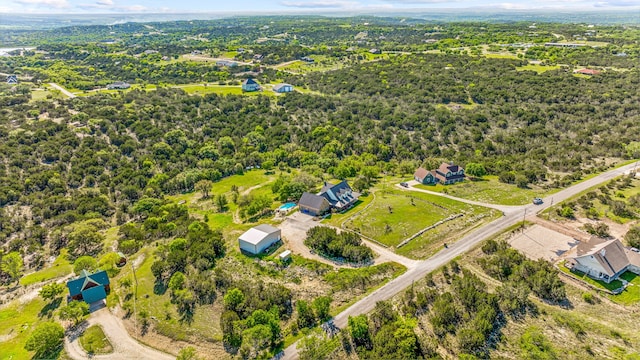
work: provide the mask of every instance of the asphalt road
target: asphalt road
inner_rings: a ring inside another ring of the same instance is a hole
[[[604,173],[560,191],[543,199],[544,203],[540,205],[525,205],[511,211],[504,216],[472,232],[447,248],[442,250],[430,258],[421,262],[417,266],[391,281],[357,302],[333,318],[333,325],[343,329],[347,324],[349,317],[367,313],[374,309],[376,303],[392,297],[409,286],[415,281],[420,279],[430,272],[446,264],[456,257],[468,251],[484,240],[523,220],[525,216],[535,214],[549,207],[554,203],[561,202],[585,190],[627,173],[636,168],[637,162]],[[298,358],[297,342],[284,349],[286,350],[276,357],[280,360],[292,360]]]

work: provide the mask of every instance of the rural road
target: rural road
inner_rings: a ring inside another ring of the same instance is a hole
[[[637,163],[633,163],[604,173],[560,191],[543,199],[544,203],[540,205],[521,205],[517,211],[504,212],[506,215],[472,232],[447,248],[442,250],[430,258],[421,262],[416,266],[383,286],[357,302],[333,318],[333,324],[340,328],[345,328],[349,317],[367,313],[374,309],[376,303],[392,297],[432,271],[446,264],[456,257],[470,250],[482,241],[523,220],[524,215],[537,213],[551,206],[551,199],[557,204],[581,192],[619,176],[626,174],[636,168]],[[297,342],[284,349],[283,353],[276,356],[280,360],[292,360],[298,358]]]
[[[115,315],[110,312],[108,308],[103,308],[92,313],[87,321],[87,327],[93,325],[100,325],[113,347],[113,353],[102,355],[93,355],[89,356],[83,349],[79,343],[77,334],[71,334],[65,338],[65,348],[69,356],[76,360],[94,359],[115,360],[127,359],[136,360],[142,359],[155,360],[166,360],[175,359],[175,357],[143,345],[130,337],[121,320]]]
[[[66,89],[55,83],[49,83],[49,85],[60,91],[64,94],[70,98],[74,98],[77,96]]]

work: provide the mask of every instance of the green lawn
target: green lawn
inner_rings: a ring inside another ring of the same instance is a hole
[[[421,230],[452,215],[465,213],[464,218],[470,218],[479,214],[489,212],[489,209],[466,204],[438,196],[414,192],[407,192],[389,189],[389,190],[376,192],[375,197],[370,207],[354,216],[344,223],[346,228],[353,229],[388,246],[394,246]],[[444,223],[443,228],[448,226]]]
[[[558,65],[545,65],[533,64],[529,64],[524,66],[518,67],[515,69],[518,71],[535,71],[539,74],[543,73],[547,71],[559,69],[561,67]]]
[[[508,53],[486,53],[483,55],[487,58],[507,59],[519,59],[516,55]]]
[[[561,263],[558,267],[560,270],[577,278],[578,278],[587,283],[601,289],[612,291],[622,287],[622,282],[618,280],[615,280],[610,283],[607,283],[603,281],[593,279],[587,276],[586,274],[579,271],[572,271],[562,264]]]
[[[500,183],[497,176],[484,176],[481,180],[473,181],[468,179],[463,182],[451,185],[444,185],[440,184],[434,185],[418,185],[415,187],[432,191],[444,193],[457,197],[471,200],[494,204],[509,205],[523,205],[528,204],[536,197],[543,197],[553,192],[539,188],[535,188],[523,189],[511,184]]]
[[[113,347],[100,326],[95,325],[86,329],[85,331],[79,339],[79,341],[83,349],[89,354],[107,354],[113,352]]]
[[[28,274],[24,276],[20,279],[20,284],[23,286],[27,286],[36,283],[53,279],[62,277],[70,274],[73,270],[72,266],[67,259],[67,252],[64,248],[51,266],[40,270],[33,273]]]
[[[0,310],[0,338],[3,339],[0,343],[0,359],[30,359],[32,354],[24,349],[24,346],[33,329],[41,322],[48,320],[48,319],[39,315],[46,304],[41,298],[37,297],[35,299],[25,304],[21,304],[15,301],[4,308]]]
[[[619,276],[630,283],[624,291],[617,295],[607,294],[607,297],[613,301],[625,305],[632,305],[640,302],[640,276],[628,271]],[[578,271],[571,271],[561,263],[558,267],[561,271],[580,279],[585,282],[598,288],[604,289],[612,291],[622,287],[622,282],[619,280],[615,280],[610,283],[608,283],[590,278],[583,273]]]

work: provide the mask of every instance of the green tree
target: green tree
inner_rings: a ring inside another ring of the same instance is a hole
[[[366,345],[370,343],[370,339],[368,319],[366,315],[360,315],[353,317],[349,316],[348,321],[348,326],[350,334],[355,344],[359,346]]]
[[[90,224],[84,223],[80,223],[75,225],[73,230],[68,234],[69,242],[69,252],[75,257],[86,255],[89,256],[94,256],[99,253],[103,246],[104,236],[100,233],[98,228]]]
[[[186,281],[186,277],[183,273],[178,271],[174,273],[171,277],[169,281],[168,286],[171,290],[175,292],[175,291],[183,289],[185,286]]]
[[[227,210],[227,208],[228,202],[225,194],[220,194],[216,196],[215,201],[216,206],[218,210],[218,212],[223,212]]]
[[[191,347],[192,346],[188,346],[186,347],[181,349],[176,358],[176,360],[198,360],[199,358],[197,355],[195,348]]]
[[[195,185],[195,189],[203,194],[203,198],[207,199],[208,198],[210,197],[210,192],[213,186],[213,183],[209,180],[199,180]]]
[[[39,293],[41,297],[45,300],[52,300],[56,298],[64,292],[65,288],[66,287],[62,284],[58,283],[50,283],[52,284],[45,285],[42,287]]]
[[[225,308],[233,311],[237,312],[239,307],[244,301],[245,297],[242,291],[238,287],[230,290],[225,294],[223,299],[224,301]]]
[[[624,238],[629,246],[637,248],[640,248],[640,226],[635,226],[630,229],[629,229]]]
[[[35,352],[34,358],[57,358],[55,352],[61,349],[62,344],[64,337],[64,329],[60,324],[52,322],[45,322],[38,325],[31,334],[27,340],[25,346],[26,350]]]
[[[98,267],[98,262],[94,257],[90,256],[81,256],[75,260],[74,265],[74,271],[77,276],[84,270],[85,270],[91,273],[95,271]]]
[[[477,163],[467,163],[466,166],[465,170],[466,174],[479,178],[487,174],[486,170],[483,164]]]
[[[83,301],[72,301],[67,305],[61,308],[60,309],[60,318],[64,320],[72,320],[75,325],[79,324],[80,322],[84,320],[89,313],[89,304]]]
[[[18,281],[18,280],[22,274],[24,265],[22,258],[18,252],[12,252],[2,256],[0,264],[0,269],[9,276],[12,281]]]
[[[332,300],[329,296],[322,296],[313,300],[312,304],[316,317],[321,321],[325,321],[330,317],[329,313]]]
[[[310,327],[314,326],[316,321],[315,316],[312,309],[305,300],[298,300],[296,304],[296,308],[298,313],[298,318],[297,322],[299,327]]]

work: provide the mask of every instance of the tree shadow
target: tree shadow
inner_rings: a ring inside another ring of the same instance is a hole
[[[41,309],[38,315],[41,318],[47,316],[45,317],[50,318],[53,316],[53,312],[59,307],[62,301],[62,297],[59,297],[54,299],[54,300],[50,302]]]
[[[163,282],[157,281],[154,284],[154,286],[153,291],[155,295],[164,295],[167,289],[167,286]]]

